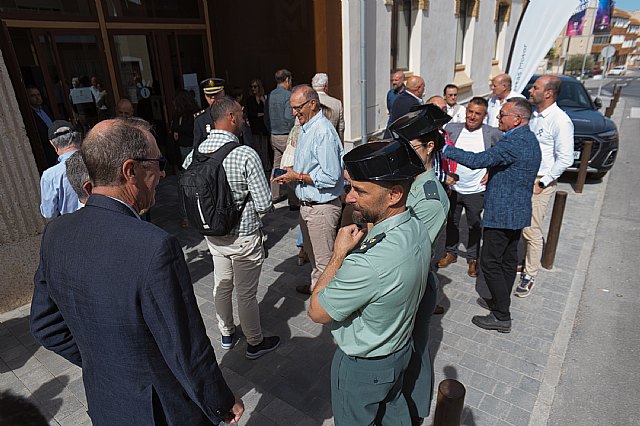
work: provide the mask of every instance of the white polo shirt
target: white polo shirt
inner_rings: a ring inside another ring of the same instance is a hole
[[[512,90],[505,98],[501,100],[493,95],[489,98],[488,102],[487,115],[484,120],[484,124],[486,124],[492,127],[498,128],[498,124],[499,125],[497,116],[501,109],[504,104],[507,100],[516,97],[523,98],[525,97],[521,94]]]
[[[538,140],[541,150],[542,158],[538,176],[543,176],[540,180],[545,186],[559,178],[565,170],[573,164],[574,160],[573,154],[574,148],[574,127],[572,122],[566,113],[554,103],[542,112],[533,111],[529,124],[530,128]]]
[[[487,170],[485,168],[477,169],[471,169],[459,163],[457,164],[456,173],[460,178],[453,187],[455,191],[461,194],[473,194],[485,191],[485,186],[480,183]],[[466,151],[477,153],[485,150],[482,127],[472,132],[463,128],[455,142],[455,146]]]
[[[447,105],[447,114],[452,117],[451,123],[462,123],[466,122],[466,108],[461,105],[456,103],[452,106]]]

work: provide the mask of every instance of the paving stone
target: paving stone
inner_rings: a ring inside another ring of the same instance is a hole
[[[491,415],[500,419],[505,419],[512,405],[509,402],[499,399],[487,394],[485,394],[480,404],[479,410],[492,414]]]

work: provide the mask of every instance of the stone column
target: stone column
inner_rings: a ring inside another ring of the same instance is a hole
[[[39,212],[40,193],[39,188],[39,177],[11,81],[1,51],[0,54],[0,92],[4,105],[0,114],[0,189],[0,314],[30,302],[33,288],[33,277],[38,264],[40,239],[44,221]]]

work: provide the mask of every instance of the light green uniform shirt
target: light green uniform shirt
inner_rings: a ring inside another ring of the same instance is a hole
[[[348,355],[362,357],[386,356],[399,350],[409,341],[414,325],[415,314],[426,287],[429,271],[430,247],[423,243],[428,237],[425,226],[407,210],[375,225],[364,240],[362,245],[355,248],[345,259],[333,280],[318,294],[319,303],[333,319],[332,333],[340,349]],[[376,238],[377,243],[370,240]]]
[[[442,185],[437,179],[434,170],[432,169],[419,176],[413,183],[410,190],[406,204],[414,216],[426,225],[430,242],[432,247],[446,222],[449,209],[449,200],[447,194]],[[439,199],[436,199],[430,190],[435,186]],[[428,181],[432,181],[435,183],[425,187]]]

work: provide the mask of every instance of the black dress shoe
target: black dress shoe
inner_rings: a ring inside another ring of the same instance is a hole
[[[483,297],[479,297],[477,300],[477,304],[481,307],[485,309],[490,311],[494,309],[495,306],[492,299],[484,299]]]
[[[436,306],[433,313],[435,315],[443,315],[445,311],[445,310],[444,306],[440,305],[436,305]]]
[[[472,323],[477,326],[484,329],[489,330],[495,330],[502,333],[509,333],[511,330],[511,320],[498,320],[491,312],[489,315],[483,316],[474,316],[472,319]]]

